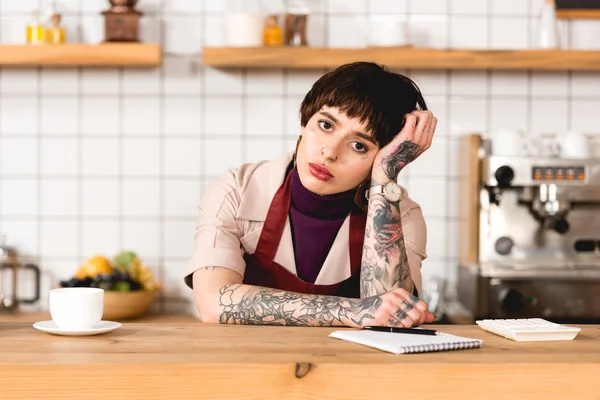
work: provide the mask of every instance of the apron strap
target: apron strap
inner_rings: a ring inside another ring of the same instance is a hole
[[[273,262],[280,243],[288,216],[291,199],[291,173],[288,173],[285,181],[280,187],[276,193],[272,201],[264,223],[258,243],[255,251],[255,255],[264,261]],[[350,218],[349,237],[350,259],[351,274],[357,273],[360,269],[362,261],[363,242],[364,238],[366,222],[366,213],[361,210],[354,208],[351,213]]]
[[[280,187],[276,193],[272,201],[264,223],[258,243],[255,252],[258,257],[271,263],[274,259],[280,243],[288,216],[291,199],[291,173],[288,173],[285,181]]]
[[[351,274],[353,275],[361,270],[363,246],[366,223],[366,213],[361,210],[353,210],[350,216],[350,231],[349,238],[350,254]]]

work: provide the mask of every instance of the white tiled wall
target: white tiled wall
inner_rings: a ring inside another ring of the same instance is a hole
[[[0,229],[21,251],[38,261],[44,272],[44,291],[72,274],[79,263],[96,252],[111,256],[121,249],[133,249],[156,270],[166,287],[157,306],[168,312],[192,311],[191,292],[183,286],[182,272],[193,245],[196,204],[207,182],[228,167],[275,156],[292,149],[299,131],[298,107],[309,86],[325,71],[267,70],[220,70],[202,67],[200,55],[203,45],[220,45],[225,0],[141,0],[138,7],[143,11],[142,40],[160,41],[164,48],[164,64],[158,69],[84,68],[60,69],[0,69]],[[412,197],[422,205],[429,228],[428,258],[422,268],[426,280],[435,274],[455,281],[458,136],[465,133],[507,127],[524,129],[530,132],[576,129],[591,133],[599,131],[600,74],[585,72],[418,71],[404,71],[417,81],[440,122],[433,147],[406,170],[405,181]],[[439,48],[524,49],[534,44],[537,14],[544,0],[309,0],[315,12],[310,18],[309,35],[311,45],[355,47],[364,45],[366,20],[370,14],[395,13],[408,19],[414,44]],[[107,0],[57,0],[64,11],[69,41],[99,42],[103,37],[101,12],[109,6]],[[49,4],[50,0],[0,0],[0,44],[24,42],[24,25],[32,8]],[[561,21],[563,44],[572,48],[599,49],[600,21]],[[283,1],[270,0],[264,4],[276,9]]]

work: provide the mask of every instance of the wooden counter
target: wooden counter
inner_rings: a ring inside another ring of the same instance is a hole
[[[132,323],[197,323],[199,320],[192,315],[186,314],[150,314],[125,322]],[[0,314],[0,322],[27,322],[34,323],[34,322],[50,320],[51,318],[50,314],[48,313],[18,312],[19,313],[12,313]]]
[[[525,343],[510,341],[488,333],[475,326],[437,326],[443,332],[484,339],[482,349],[407,355],[395,355],[327,337],[334,328],[303,328],[213,325],[199,323],[127,323],[117,330],[103,335],[87,337],[61,337],[37,331],[27,322],[2,322],[0,326],[0,389],[2,399],[154,399],[337,399],[470,399],[475,398],[598,399],[597,381],[600,374],[600,325],[586,325],[574,341]]]

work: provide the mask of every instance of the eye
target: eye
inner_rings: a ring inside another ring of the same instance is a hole
[[[318,123],[320,128],[325,131],[328,132],[329,132],[332,130],[333,126],[331,123],[325,120],[319,120]]]
[[[351,145],[356,152],[361,153],[365,153],[369,150],[367,146],[360,142],[352,142]]]

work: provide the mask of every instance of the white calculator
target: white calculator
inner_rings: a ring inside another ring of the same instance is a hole
[[[522,319],[488,319],[475,321],[482,329],[515,341],[546,341],[571,340],[575,338],[581,329],[576,327],[570,327],[555,323],[539,318],[526,318]]]

